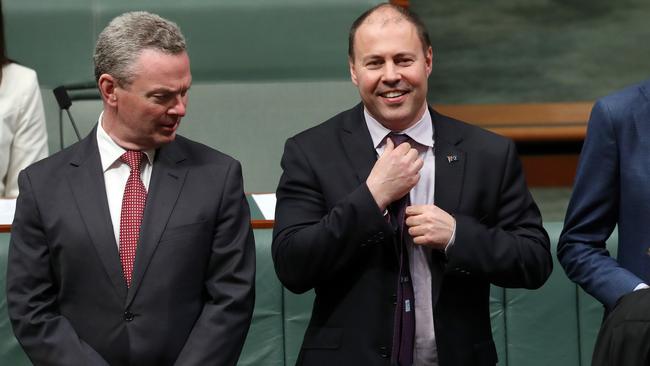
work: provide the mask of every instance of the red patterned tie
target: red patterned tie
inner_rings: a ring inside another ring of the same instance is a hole
[[[140,165],[144,154],[140,151],[127,151],[119,158],[123,161],[130,167],[131,171],[126,184],[122,202],[120,223],[119,244],[119,253],[127,286],[130,287],[138,240],[147,194],[146,189],[140,177]]]

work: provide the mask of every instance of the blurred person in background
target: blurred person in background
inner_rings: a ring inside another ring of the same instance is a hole
[[[650,190],[648,186],[650,174],[648,137],[650,133],[650,80],[646,80],[599,99],[592,109],[561,236],[557,248],[557,256],[568,277],[605,306],[605,318],[594,350],[593,365],[650,365],[650,360],[650,245],[648,241],[650,234],[650,205]],[[610,255],[606,243],[613,231],[617,229],[618,243],[615,256]]]
[[[4,33],[4,24],[2,12],[2,4],[0,3],[0,118],[0,198],[18,196],[17,176],[20,171],[32,163],[48,156],[47,135],[44,111],[37,76],[35,71],[14,62],[7,57]]]

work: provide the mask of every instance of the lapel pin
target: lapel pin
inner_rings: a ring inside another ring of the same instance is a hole
[[[453,162],[458,161],[458,159],[457,155],[448,155],[447,157],[448,163],[452,163]]]

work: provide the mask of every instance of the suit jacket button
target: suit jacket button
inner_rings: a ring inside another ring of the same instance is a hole
[[[124,320],[128,322],[132,322],[130,321],[134,320],[134,314],[129,311],[125,311],[124,314]]]

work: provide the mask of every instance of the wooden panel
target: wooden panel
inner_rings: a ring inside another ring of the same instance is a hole
[[[435,105],[436,110],[444,114],[482,127],[510,138],[516,141],[555,141],[578,140],[584,139],[587,123],[593,102],[576,102],[574,103],[531,103],[517,104]]]
[[[579,155],[575,154],[551,154],[547,155],[533,155],[535,156],[526,155],[520,156],[527,181],[529,186],[542,187],[572,186],[578,161]]]
[[[409,6],[409,0],[391,0],[390,3],[394,5],[396,5],[406,8],[410,7]]]

